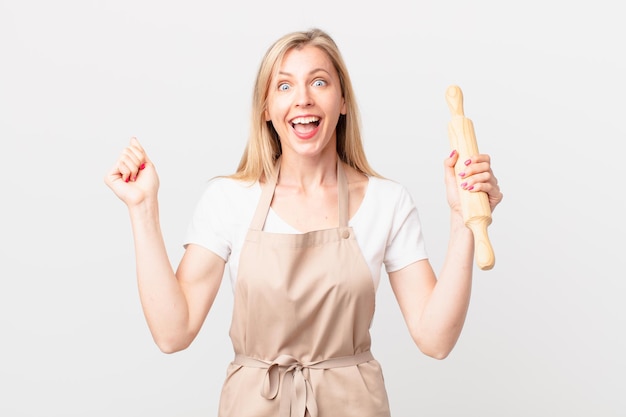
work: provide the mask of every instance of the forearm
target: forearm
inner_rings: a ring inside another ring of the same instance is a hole
[[[474,244],[472,233],[464,224],[460,215],[451,214],[450,238],[446,256],[441,272],[424,308],[419,325],[419,334],[427,336],[422,338],[425,342],[424,350],[432,351],[434,357],[445,357],[452,349],[456,343],[463,327],[469,306],[472,282]]]
[[[158,346],[165,351],[179,350],[188,344],[189,312],[186,298],[168,258],[160,226],[158,204],[146,202],[129,209],[135,245],[137,279],[140,298],[144,314],[153,337]]]

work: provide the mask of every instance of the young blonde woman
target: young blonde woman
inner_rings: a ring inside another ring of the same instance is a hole
[[[453,166],[458,158],[455,152],[444,160],[444,174],[451,219],[448,252],[438,279],[434,273],[426,255],[417,210],[404,186],[380,176],[369,166],[361,144],[358,112],[348,72],[336,44],[323,30],[289,33],[270,46],[259,68],[253,96],[250,139],[234,175],[212,179],[197,206],[189,227],[184,255],[176,271],[172,269],[160,231],[157,196],[159,181],[155,168],[138,141],[134,137],[104,180],[129,209],[135,244],[138,283],[143,310],[156,344],[166,353],[185,349],[197,335],[218,291],[225,268],[229,267],[234,293],[234,307],[230,333],[235,357],[228,367],[219,405],[219,417],[308,416],[314,417],[389,416],[389,407],[381,370],[370,350],[370,329],[381,268],[383,264],[411,335],[419,349],[429,356],[445,359],[456,343],[464,322],[470,298],[474,251],[472,233],[463,223]],[[465,161],[464,189],[487,192],[492,211],[503,198],[486,154]]]

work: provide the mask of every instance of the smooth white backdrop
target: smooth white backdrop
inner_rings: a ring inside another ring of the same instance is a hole
[[[108,416],[214,417],[227,362],[233,359],[228,334],[232,296],[227,278],[197,340],[184,352],[162,355],[152,341],[141,312],[135,283],[132,239],[126,210],[101,180],[131,136],[138,136],[154,161],[161,178],[161,220],[172,263],[178,265],[185,228],[207,178],[234,171],[246,139],[251,90],[258,63],[271,42],[288,31],[320,27],[336,38],[350,69],[362,113],[365,145],[372,164],[379,172],[406,185],[418,204],[432,263],[439,270],[446,248],[448,223],[441,164],[448,152],[447,124],[450,118],[444,96],[447,86],[457,83],[464,91],[466,116],[473,119],[480,150],[490,154],[505,196],[489,229],[497,264],[491,272],[476,270],[473,298],[463,335],[453,353],[443,362],[424,357],[411,342],[385,276],[381,281],[373,329],[373,352],[382,364],[394,416],[623,416],[626,412],[624,375],[626,370],[625,200],[622,170],[626,131],[624,27],[619,1],[571,2],[549,0],[518,2],[474,1],[296,2],[283,0],[214,2],[190,1],[0,1],[0,416]]]

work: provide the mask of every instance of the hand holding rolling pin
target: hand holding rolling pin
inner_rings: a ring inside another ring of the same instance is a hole
[[[494,267],[495,261],[494,253],[487,232],[487,228],[492,222],[491,213],[503,197],[496,178],[493,174],[491,168],[491,159],[489,155],[479,153],[477,145],[472,121],[464,116],[462,90],[457,86],[450,86],[446,92],[446,97],[452,118],[448,126],[448,131],[452,153],[451,157],[446,161],[447,167],[448,200],[452,209],[460,209],[466,226],[471,229],[474,236],[475,263],[483,270],[488,270]],[[456,187],[457,193],[451,192]]]

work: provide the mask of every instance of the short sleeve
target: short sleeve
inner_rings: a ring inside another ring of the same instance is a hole
[[[399,270],[417,261],[428,258],[427,252],[425,246],[419,214],[416,205],[405,187],[400,187],[389,234],[384,259],[384,263],[387,273]]]
[[[225,207],[227,207],[227,199],[226,180],[222,178],[218,178],[210,180],[196,205],[195,209],[186,231],[184,242],[185,248],[189,244],[197,244],[213,252],[226,261],[228,261],[231,252],[232,244],[232,232],[229,227],[232,223]]]

